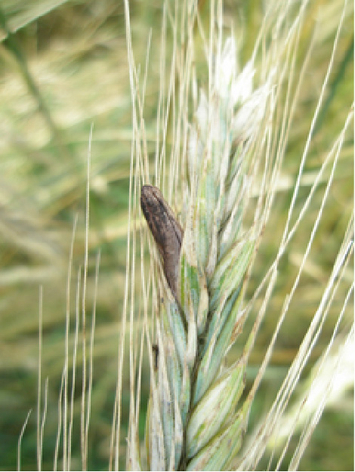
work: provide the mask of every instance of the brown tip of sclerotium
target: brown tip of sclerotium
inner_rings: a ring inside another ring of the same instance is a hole
[[[146,184],[142,186],[141,189],[141,193],[144,193],[148,190],[153,188],[153,186],[149,184]]]

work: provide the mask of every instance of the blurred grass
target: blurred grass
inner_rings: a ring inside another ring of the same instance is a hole
[[[117,348],[124,283],[130,157],[131,153],[131,108],[123,4],[115,1],[23,1],[2,0],[0,4],[2,23],[0,50],[0,147],[1,151],[0,198],[1,263],[0,276],[0,371],[2,387],[0,393],[0,469],[15,469],[17,441],[28,410],[36,407],[37,395],[39,284],[44,288],[43,378],[49,377],[48,415],[45,432],[43,469],[52,469],[57,419],[57,401],[63,364],[67,272],[72,229],[75,215],[80,215],[74,250],[74,273],[83,264],[85,183],[90,126],[94,124],[91,165],[89,267],[87,312],[91,314],[96,253],[101,249],[101,257],[95,341],[95,357],[89,464],[90,469],[106,469],[117,371]],[[293,359],[307,324],[301,321],[312,317],[353,208],[352,136],[348,136],[336,172],[336,177],[321,225],[292,310],[294,314],[284,325],[265,386],[265,397],[272,396],[282,378],[281,372]],[[343,2],[319,0],[312,2],[301,38],[299,68],[317,22],[314,51],[298,103],[283,171],[286,184],[278,193],[257,259],[249,289],[251,295],[275,255],[287,214],[292,188],[316,101],[320,92]],[[352,46],[353,23],[350,5],[320,123],[315,133],[307,162],[305,187],[309,186],[334,138],[341,128],[353,98]],[[144,67],[149,29],[152,33],[145,115],[150,154],[154,153],[155,120],[158,89],[160,25],[162,2],[132,2],[130,6],[135,58]],[[322,434],[314,449],[310,448],[301,464],[304,469],[352,470],[352,455],[343,454],[343,447],[334,447],[334,435],[351,449],[353,442],[353,423],[343,421],[352,408],[339,405],[339,420],[335,412],[325,416],[318,428]],[[261,362],[274,327],[273,311],[279,312],[299,264],[322,193],[315,199],[281,265],[277,288],[252,359],[257,365]],[[226,27],[234,23],[243,62],[248,61],[263,15],[261,2],[225,1]],[[23,441],[22,468],[36,470],[36,414],[32,413]],[[73,468],[80,468],[79,441],[73,449]],[[208,21],[208,1],[200,2],[201,21]],[[143,396],[149,393],[149,377],[143,379]],[[123,415],[128,411],[128,395],[124,398]],[[264,405],[255,405],[255,412],[263,411]],[[343,427],[338,435],[333,421]],[[321,339],[327,343],[327,327]],[[128,370],[123,381],[128,385]],[[316,352],[323,350],[320,342]]]

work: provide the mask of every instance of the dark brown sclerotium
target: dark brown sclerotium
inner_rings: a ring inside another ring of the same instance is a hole
[[[180,254],[183,235],[183,230],[175,217],[173,212],[163,197],[162,194],[158,188],[150,185],[143,185],[141,191],[141,206],[143,213],[157,246],[161,256],[165,275],[167,282],[175,297],[176,297]]]
[[[152,347],[153,357],[154,365],[154,369],[156,372],[158,368],[159,356],[159,348],[158,344],[153,344]]]

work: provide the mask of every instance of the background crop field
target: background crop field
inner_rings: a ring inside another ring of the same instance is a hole
[[[67,280],[73,225],[78,217],[74,245],[72,295],[76,290],[78,272],[83,263],[85,238],[85,194],[87,161],[90,131],[92,126],[90,190],[89,257],[86,310],[90,314],[93,306],[96,256],[101,252],[97,298],[89,464],[90,469],[107,469],[109,445],[117,372],[117,355],[124,288],[132,129],[132,110],[125,33],[123,2],[111,0],[32,0],[0,0],[0,61],[0,269],[0,470],[16,468],[17,443],[27,412],[32,409],[22,443],[22,469],[36,469],[36,423],[40,286],[43,290],[43,332],[42,379],[48,378],[48,399],[42,469],[52,469],[58,419],[58,397],[63,367]],[[262,388],[264,401],[254,404],[251,428],[275,394],[304,334],[305,324],[313,315],[324,288],[325,274],[329,273],[353,209],[353,138],[349,132],[336,169],[335,178],[318,233],[292,308],[293,314],[284,325]],[[343,1],[312,1],[300,39],[298,68],[313,34],[316,42],[293,122],[283,173],[284,181],[278,192],[257,258],[249,290],[251,295],[275,255],[285,222],[298,167],[316,101],[319,96],[343,5]],[[349,4],[325,101],[314,135],[305,171],[305,194],[331,143],[342,127],[353,98],[353,6]],[[301,465],[304,470],[353,470],[353,399],[349,393],[325,412]],[[158,77],[162,8],[162,1],[130,1],[133,44],[136,61],[144,67],[149,34],[152,33],[145,107],[145,119],[149,155],[153,158],[156,147],[155,132],[159,81]],[[269,311],[257,341],[248,374],[251,381],[264,355],[275,325],[272,312],[279,312],[298,266],[318,208],[316,196],[288,252],[283,258]],[[248,61],[263,17],[263,2],[247,2],[227,0],[224,5],[226,26],[233,24],[238,38],[242,65]],[[124,373],[123,424],[122,447],[125,448],[125,432],[128,409],[128,369]],[[72,467],[80,469],[80,444],[78,430],[74,430]],[[146,408],[149,385],[148,369],[143,369],[142,411]],[[327,344],[331,328],[326,327],[313,353],[318,356]],[[207,0],[199,3],[201,19],[207,21],[209,5]],[[334,320],[344,301],[341,296],[332,306]],[[78,389],[77,394],[77,415],[80,408],[80,393]],[[75,309],[75,295],[71,296],[71,310]],[[352,314],[350,309],[345,322],[350,325]],[[239,355],[237,346],[229,356]],[[141,294],[137,278],[137,298]]]

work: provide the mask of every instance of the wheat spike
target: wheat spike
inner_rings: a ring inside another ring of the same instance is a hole
[[[238,337],[250,312],[243,299],[246,282],[272,202],[275,182],[283,156],[292,107],[284,122],[273,128],[283,75],[289,74],[297,46],[297,34],[307,2],[304,2],[292,23],[288,22],[289,6],[279,13],[278,41],[272,42],[262,71],[257,71],[254,62],[258,44],[250,61],[240,70],[237,60],[237,46],[234,36],[225,38],[222,32],[222,19],[219,2],[212,16],[209,42],[204,41],[208,74],[208,85],[199,89],[194,79],[192,27],[197,16],[193,8],[184,11],[187,26],[186,55],[177,68],[181,82],[177,117],[174,123],[176,134],[168,174],[164,152],[157,153],[154,178],[143,152],[141,173],[136,181],[141,181],[141,206],[157,248],[151,245],[151,258],[156,269],[153,277],[154,335],[153,341],[150,327],[146,326],[151,372],[151,391],[146,424],[147,466],[149,470],[228,470],[242,445],[254,396],[271,355],[276,338],[289,304],[287,299],[265,357],[247,397],[242,399],[249,356],[276,279],[278,262],[299,221],[292,228],[288,220],[280,250],[267,275],[268,281],[265,297],[239,357],[229,368],[224,365],[227,353]],[[301,354],[292,367],[272,410],[273,416],[263,429],[258,451],[250,446],[251,456],[239,458],[234,467],[253,468],[265,449],[279,414],[285,407],[303,366]],[[134,457],[134,468],[142,467],[139,452],[137,421],[131,421],[130,426],[128,457]],[[249,198],[252,192],[258,196],[253,215],[246,227],[245,219]],[[311,325],[302,348],[310,350],[315,330]],[[272,14],[266,16],[260,36],[270,31]],[[339,139],[341,143],[351,118],[351,112]],[[144,140],[144,127],[137,127],[137,135]],[[301,176],[307,151],[307,144],[300,165]],[[192,102],[194,111],[192,119],[186,110]],[[294,195],[295,199],[300,186],[297,180]],[[261,172],[262,180],[257,185],[255,179]],[[170,186],[164,191],[165,178]]]
[[[247,411],[236,407],[243,391],[247,354],[227,370],[221,369],[222,362],[244,321],[240,308],[243,292],[243,284],[253,253],[257,236],[256,229],[244,230],[242,226],[243,212],[248,190],[248,173],[251,160],[249,155],[254,136],[257,132],[266,107],[270,88],[266,86],[253,91],[253,69],[251,64],[237,74],[236,48],[233,38],[228,38],[217,61],[213,67],[209,98],[201,91],[194,122],[190,128],[187,158],[188,176],[183,208],[184,234],[180,254],[181,235],[180,226],[157,188],[148,186],[142,188],[142,208],[159,250],[165,275],[160,278],[162,301],[157,322],[158,344],[158,356],[147,427],[147,441],[149,465],[150,470],[192,470],[225,468],[238,450],[247,419]],[[228,444],[235,437],[240,438],[231,449]],[[215,443],[224,454],[213,453]]]

